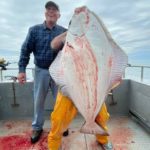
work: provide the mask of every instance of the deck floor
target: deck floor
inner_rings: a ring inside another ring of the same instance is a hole
[[[4,120],[0,121],[0,150],[47,150],[47,136],[50,129],[50,125],[49,120],[46,120],[44,126],[44,131],[42,135],[42,137],[39,142],[35,144],[31,144],[30,142],[31,126],[31,122],[30,118],[25,120]],[[121,117],[113,116],[115,117],[111,117],[110,122],[109,120],[108,125],[110,136],[111,137],[109,137],[112,142],[114,146],[114,150],[150,150],[150,134],[143,129],[139,124],[128,117]],[[78,116],[72,123],[69,128],[69,136],[65,137],[63,137],[62,144],[62,150],[101,150],[101,146],[97,143],[94,135],[84,134],[82,134],[78,131],[83,122],[82,116]]]

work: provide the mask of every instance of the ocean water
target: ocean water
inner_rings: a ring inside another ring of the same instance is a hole
[[[6,55],[8,56],[3,57],[5,56],[2,57],[6,59],[5,60],[10,63],[8,66],[6,66],[7,69],[2,71],[2,78],[0,74],[0,81],[7,82],[12,81],[11,78],[11,76],[13,76],[17,77],[19,69],[18,71],[18,65],[19,55],[15,56],[17,55],[10,57],[12,56]],[[33,73],[34,65],[33,60],[33,56],[31,56],[31,58],[26,70],[27,78],[28,81],[32,81],[33,79],[34,71]]]
[[[142,83],[150,85],[150,68],[144,68],[143,75],[143,80],[141,76],[142,76],[141,73],[141,67],[127,67],[125,71],[125,79],[131,79],[138,82],[142,82]]]
[[[142,68],[140,67],[127,67],[125,71],[125,77],[126,79],[130,79],[150,85],[150,61],[149,57],[141,57],[142,58],[136,57],[135,59],[129,56],[129,64],[131,64],[133,66],[141,66],[145,67],[143,69],[143,80],[141,79],[142,77],[141,78]],[[150,54],[148,52],[148,55],[147,56]]]
[[[149,66],[149,68],[147,68],[145,67],[143,71],[143,80],[141,80],[141,67],[131,67],[127,67],[125,71],[125,75],[124,78],[127,79],[131,79],[138,82],[142,82],[142,83],[150,85],[150,60],[148,59],[130,59],[130,56],[129,59],[129,64],[133,65],[134,66],[136,65],[141,66]],[[10,63],[7,67],[7,70],[2,71],[2,73],[3,79],[1,76],[0,79],[1,82],[1,77],[3,81],[3,82],[7,82],[12,81],[9,76],[17,76],[18,74],[18,65],[17,65],[19,58],[19,54],[17,54],[13,56],[9,53],[9,55],[5,53],[4,52],[3,56],[8,62],[8,59],[11,64]],[[28,66],[26,67],[28,68],[26,72],[27,74],[27,80],[29,81],[33,81],[33,75],[34,73],[32,69],[29,68],[35,68],[34,67],[33,61],[33,57],[32,55]],[[1,54],[0,56],[1,58]]]

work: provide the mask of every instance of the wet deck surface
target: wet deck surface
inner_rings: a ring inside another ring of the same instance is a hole
[[[25,120],[10,120],[0,121],[0,150],[47,150],[47,136],[50,129],[50,125],[49,120],[46,120],[44,126],[44,131],[40,140],[37,144],[31,144],[30,142],[31,126],[31,121],[32,120],[29,119]],[[112,117],[108,123],[110,137],[109,137],[112,142],[114,146],[114,150],[150,150],[150,134],[144,130],[141,126],[130,118],[128,117]],[[62,145],[62,150],[101,150],[101,146],[97,143],[94,135],[83,134],[79,133],[78,129],[82,125],[83,121],[82,117],[77,117],[70,126],[69,131],[69,136],[63,138]]]

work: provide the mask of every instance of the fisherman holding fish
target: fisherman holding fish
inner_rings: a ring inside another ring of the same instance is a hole
[[[33,51],[35,67],[34,82],[34,115],[32,123],[32,127],[33,131],[31,137],[31,142],[34,143],[38,141],[43,131],[44,117],[44,104],[49,87],[51,88],[54,100],[55,98],[56,100],[57,90],[58,90],[56,85],[49,73],[49,67],[57,54],[57,52],[52,51],[52,49],[49,45],[53,38],[66,31],[67,30],[63,27],[58,25],[57,21],[60,17],[60,13],[58,5],[52,1],[48,1],[45,5],[45,16],[46,20],[41,24],[36,25],[30,28],[27,36],[22,46],[20,55],[20,59],[18,64],[19,66],[19,70],[18,79],[21,84],[25,83],[26,81],[26,67],[28,63],[30,58],[30,55]]]
[[[51,115],[51,128],[50,132],[48,136],[48,146],[49,150],[57,150],[59,149],[61,144],[62,134],[68,127],[71,122],[75,117],[78,111],[74,104],[72,100],[60,90],[59,91],[57,96],[56,103],[54,109],[54,110]],[[106,132],[104,132],[101,134],[96,134],[96,138],[98,143],[106,150],[112,150],[113,148],[112,143],[109,141],[107,131],[107,125],[106,125],[109,118],[109,113],[107,112],[107,108],[105,104],[104,102],[95,120],[96,124],[97,124]],[[65,42],[67,32],[64,32],[64,33],[54,38],[51,43],[51,47],[56,51],[57,51],[61,50]],[[74,11],[78,12],[82,11],[83,7],[79,8],[78,8]]]

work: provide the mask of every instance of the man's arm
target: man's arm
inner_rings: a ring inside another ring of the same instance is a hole
[[[26,72],[25,74],[26,70],[26,67],[29,62],[30,56],[31,53],[34,48],[34,42],[32,33],[32,29],[30,28],[26,38],[21,48],[20,58],[18,63],[19,69],[18,79],[20,83],[24,83],[26,80]]]
[[[67,31],[63,33],[54,38],[51,43],[51,48],[55,50],[61,50],[65,42]]]

